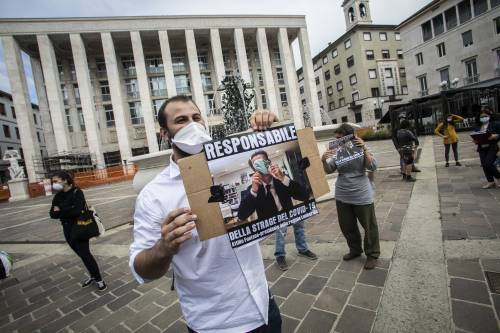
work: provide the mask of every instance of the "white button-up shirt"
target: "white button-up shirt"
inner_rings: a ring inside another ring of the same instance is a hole
[[[171,265],[175,275],[175,285],[184,317],[189,327],[200,333],[228,333],[249,331],[268,323],[268,315],[269,295],[262,257],[258,243],[242,248],[232,249],[227,234],[201,242],[197,232],[193,230],[193,237],[182,244],[177,254],[173,256]],[[139,283],[147,282],[134,271],[134,261],[137,254],[146,249],[152,248],[161,237],[161,226],[169,212],[177,208],[189,207],[188,201],[177,164],[171,160],[170,165],[145,186],[137,198],[134,216],[134,240],[129,249],[129,265],[134,276]]]

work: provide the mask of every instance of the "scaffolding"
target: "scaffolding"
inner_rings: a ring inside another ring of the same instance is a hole
[[[85,172],[94,170],[96,166],[95,161],[95,157],[88,153],[63,152],[56,155],[40,158],[38,157],[33,159],[34,169],[39,180],[49,178],[55,173],[62,170],[74,173],[79,172]]]

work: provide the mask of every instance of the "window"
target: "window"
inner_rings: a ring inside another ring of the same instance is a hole
[[[337,91],[342,91],[343,89],[343,85],[342,81],[338,81],[336,85],[337,87]]]
[[[225,69],[226,68],[230,68],[231,66],[229,52],[227,51],[223,51],[222,56],[223,54],[223,59]]]
[[[444,13],[446,24],[447,31],[457,26],[457,17],[456,8],[455,6],[445,11]]]
[[[347,58],[347,65],[349,68],[353,66],[354,66],[354,58],[355,57],[351,56]]]
[[[73,84],[73,87],[75,96],[75,100],[76,104],[81,104],[81,102],[79,90],[78,84]],[[108,93],[109,95],[109,92]]]
[[[281,104],[283,107],[287,107],[288,106],[287,99],[286,89],[284,87],[280,87],[282,88],[279,88]]]
[[[403,94],[407,95],[408,93],[408,88],[409,87],[405,86],[400,87],[402,88],[402,94]]]
[[[165,77],[163,76],[157,76],[153,77],[149,77],[149,83],[152,95],[156,97],[157,96],[163,96],[167,94],[166,91],[166,84]],[[203,76],[207,74],[203,73],[201,74],[202,78],[202,83],[203,81]]]
[[[461,24],[471,19],[472,15],[471,9],[470,0],[464,0],[458,4],[458,9],[460,22]]]
[[[335,101],[334,103],[333,101],[329,103],[329,111],[331,111],[335,109]]]
[[[316,85],[319,85],[320,83],[320,78],[318,77],[316,77],[315,80]]]
[[[440,70],[440,76],[441,82],[445,82],[449,83],[449,68],[445,68],[445,69]]]
[[[133,57],[122,57],[122,66],[126,73],[129,74],[135,74],[135,62]]]
[[[321,102],[323,95],[322,97],[322,93],[320,90],[318,93],[317,91],[318,100],[320,100]]]
[[[41,139],[40,132],[36,132],[38,142],[41,143]]]
[[[115,126],[115,122],[113,110],[111,104],[105,104],[104,107],[106,122],[106,127],[110,128]]]
[[[333,88],[334,87],[330,86],[327,88],[327,92],[330,97],[333,93]]]
[[[349,49],[351,46],[351,40],[349,39],[344,42],[345,49]]]
[[[500,34],[500,17],[498,17],[494,19],[495,28],[496,34]]]
[[[339,107],[341,107],[345,106],[345,98],[340,98],[339,101]],[[344,118],[343,116],[342,120]],[[347,122],[347,121],[348,120],[344,121]],[[346,118],[347,120],[347,117]]]
[[[9,138],[11,137],[10,128],[8,125],[1,125],[3,126],[3,130],[5,138]]]
[[[334,66],[334,71],[335,75],[339,75],[341,73],[340,64],[338,64]]]
[[[73,132],[73,128],[71,120],[70,110],[69,109],[65,109],[65,114],[68,131],[71,132],[69,133]]]
[[[388,50],[382,50],[382,58],[385,59],[389,59],[390,57],[390,51]]]
[[[474,14],[476,16],[477,16],[487,11],[488,9],[488,5],[487,0],[473,0]]]
[[[405,67],[400,67],[399,70],[399,75],[401,78],[405,78],[406,76],[406,72]]]
[[[331,120],[332,122],[332,124],[337,124],[337,119],[336,118]]]
[[[400,33],[399,32],[395,32],[395,40],[400,41],[401,39]]]
[[[469,83],[476,82],[476,78],[478,78],[477,66],[476,59],[473,59],[465,62],[467,78],[471,81],[473,81]]]
[[[328,62],[328,58],[329,57],[325,56],[323,58],[323,64],[327,64]]]
[[[172,55],[172,61],[173,71],[176,72],[183,72],[187,71],[186,60],[184,54],[175,53],[173,54]]]
[[[299,89],[300,94],[304,94],[304,88],[302,85]]]
[[[138,84],[137,79],[126,79],[125,81],[125,85],[127,93],[128,96],[132,98],[138,98],[139,95],[138,90]]]
[[[372,79],[376,79],[377,77],[377,73],[376,69],[370,69],[368,70],[369,78]]]
[[[355,115],[355,122],[357,123],[361,123],[362,121],[362,113],[360,112],[356,112]]]
[[[85,124],[83,112],[82,108],[77,108],[78,119],[79,121],[80,129],[81,131],[85,131]]]
[[[469,47],[467,46],[473,45],[473,40],[472,31],[470,30],[463,33],[462,32],[463,46],[465,47]]]
[[[330,80],[331,77],[330,72],[331,71],[327,70],[324,75],[325,79],[326,80]]]
[[[220,113],[216,108],[214,97],[214,95],[212,94],[205,94],[204,96],[206,108],[210,115],[220,114]]]
[[[372,40],[371,35],[371,33],[369,32],[364,32],[363,35],[364,40],[366,41],[370,41]]]
[[[353,93],[352,94],[352,101],[354,102],[359,100],[360,99],[359,92],[355,92]]]
[[[441,43],[436,46],[438,55],[438,57],[442,57],[446,55],[446,50],[444,42],[442,43]]]
[[[109,101],[110,99],[110,89],[108,81],[107,80],[105,81],[101,81],[99,82],[100,86],[100,89],[103,101]],[[78,100],[79,98],[79,91],[78,93]],[[76,97],[76,93],[75,91],[75,95]]]
[[[426,76],[424,75],[425,76],[418,77],[418,79],[420,87],[420,92],[421,96],[425,96],[428,95],[428,91],[427,84]]]
[[[6,116],[6,114],[5,105],[2,103],[0,103],[0,115],[5,116]]]
[[[416,61],[418,66],[422,65],[424,63],[423,60],[423,55],[422,53],[418,53],[417,55],[416,53]]]
[[[351,85],[355,85],[357,82],[357,78],[356,74],[352,74],[349,78],[350,82]]]
[[[380,32],[379,35],[380,40],[383,41],[387,41],[387,33],[385,32]]]
[[[179,94],[185,94],[190,93],[190,83],[189,76],[185,74],[181,74],[179,75],[175,75],[174,77],[176,88],[176,93]]]
[[[341,117],[342,124],[343,123],[348,122],[348,117],[346,116],[345,116]]]
[[[15,127],[16,138],[19,140],[20,140],[20,135],[19,128],[17,127]],[[37,133],[38,135],[38,132]]]
[[[201,73],[201,77],[202,85],[204,91],[209,91],[213,90],[212,79],[210,73]],[[163,77],[162,77],[163,79],[165,78]]]
[[[14,106],[11,106],[11,110],[12,116],[15,120],[16,118],[16,114]]]
[[[33,116],[34,124],[37,125],[37,117],[35,113],[33,113]]]
[[[335,49],[334,50],[333,49],[331,53],[332,57],[332,58],[336,58],[338,55],[338,51],[339,50]]]
[[[392,68],[385,68],[384,73],[385,74],[384,77],[387,78],[391,78],[393,77],[393,73]]]
[[[267,101],[265,93],[265,90],[264,89],[260,89],[261,99],[262,104],[262,108],[267,108]]]
[[[432,39],[432,30],[431,21],[428,21],[421,25],[422,33],[424,42],[428,40]]]
[[[153,109],[155,118],[155,122],[157,122],[158,121],[157,116],[158,116],[158,112],[161,107],[166,100],[167,99],[156,99],[154,100],[153,101]],[[207,96],[206,94],[205,97]],[[208,108],[207,110],[209,110]]]
[[[380,96],[380,92],[378,87],[374,87],[376,88],[371,88],[371,91],[372,97],[378,97]]]
[[[259,84],[259,86],[264,86],[264,84],[262,70],[263,69],[259,68],[257,69],[257,73]]]
[[[276,72],[278,84],[282,85],[285,84],[283,69],[280,67],[276,67]]]
[[[399,50],[401,49],[397,50],[397,55],[398,59],[403,59],[403,50]]]
[[[369,60],[374,60],[374,51],[372,50],[367,50],[365,51],[366,57],[366,59]]]
[[[137,101],[138,102],[129,102],[129,108],[131,121],[133,125],[141,124],[144,122],[142,112],[141,103]]]
[[[380,108],[375,108],[374,111],[374,115],[375,119],[381,119],[382,117],[382,109]]]
[[[434,30],[434,35],[437,36],[443,33],[444,31],[444,26],[443,15],[441,14],[439,14],[432,19],[432,22]]]
[[[394,96],[395,94],[395,90],[393,86],[388,86],[387,89],[387,94],[390,96]]]
[[[490,0],[491,8],[492,8],[496,7],[500,5],[500,0]]]

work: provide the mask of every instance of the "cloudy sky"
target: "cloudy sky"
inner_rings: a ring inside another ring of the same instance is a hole
[[[342,0],[238,0],[143,0],[139,1],[135,0],[2,0],[0,18],[37,17],[71,17],[110,16],[151,15],[204,15],[227,14],[291,14],[306,15],[308,29],[313,56],[345,32],[345,25],[342,7]],[[377,24],[398,24],[432,0],[371,0],[372,20]],[[2,47],[0,43],[0,90],[10,92],[10,88],[5,67]],[[23,56],[32,99],[36,104],[36,96],[34,92],[29,57]]]

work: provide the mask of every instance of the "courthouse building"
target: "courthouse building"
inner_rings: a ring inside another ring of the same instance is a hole
[[[96,168],[125,163],[133,156],[159,150],[159,129],[156,118],[159,107],[168,98],[178,94],[191,95],[211,127],[221,126],[223,120],[219,110],[220,92],[218,88],[226,75],[240,75],[244,81],[253,83],[256,107],[267,108],[278,114],[280,118],[294,120],[298,127],[304,125],[291,43],[298,40],[304,75],[304,97],[314,126],[321,124],[305,16],[157,16],[148,17],[68,18],[42,19],[0,19],[0,31],[27,172],[30,182],[37,181],[39,166],[32,161],[40,159],[40,144],[34,134],[33,108],[29,98],[21,55],[22,50],[30,56],[41,115],[46,117],[45,132],[48,154],[52,156],[76,153],[89,153]]]

